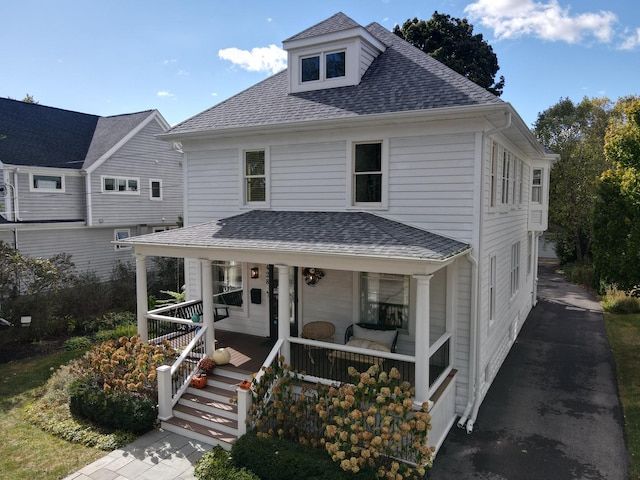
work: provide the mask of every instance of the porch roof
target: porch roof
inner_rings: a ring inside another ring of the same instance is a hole
[[[468,244],[409,225],[364,212],[315,212],[254,210],[242,214],[215,221],[167,231],[133,237],[117,242],[122,245],[134,246],[186,247],[220,249],[242,249],[295,254],[316,254],[356,256],[361,257],[443,261],[463,253],[471,248]]]

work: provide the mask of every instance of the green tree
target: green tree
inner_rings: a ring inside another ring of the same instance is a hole
[[[601,281],[616,285],[623,290],[630,290],[640,285],[640,211],[640,97],[625,97],[618,100],[613,110],[612,116],[605,138],[604,153],[613,166],[602,174],[598,187],[600,199],[595,208],[594,225],[594,266]]]
[[[603,155],[604,139],[611,110],[611,102],[605,98],[597,98],[589,99],[585,97],[581,102],[576,104],[566,97],[540,114],[534,125],[534,133],[541,143],[560,155],[560,159],[553,167],[551,172],[549,208],[549,220],[556,237],[556,252],[562,263],[591,261],[592,256],[594,207],[598,197],[596,184],[599,175],[610,166]]]
[[[499,81],[495,83],[495,77],[499,69],[498,61],[492,47],[483,38],[482,34],[473,34],[473,25],[466,19],[455,18],[435,11],[430,20],[407,19],[400,28],[397,24],[392,32],[472,81],[498,96],[502,95],[505,82],[504,77],[500,76]]]

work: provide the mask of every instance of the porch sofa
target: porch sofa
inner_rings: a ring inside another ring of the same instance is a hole
[[[384,325],[360,322],[362,323],[352,324],[346,329],[344,341],[345,345],[361,348],[387,352],[391,352],[395,353],[398,335],[398,331],[395,327]]]

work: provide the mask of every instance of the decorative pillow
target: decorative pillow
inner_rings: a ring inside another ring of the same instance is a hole
[[[371,345],[371,341],[365,339],[357,338],[351,338],[347,343],[346,345],[349,346],[360,348],[367,348]]]
[[[376,351],[387,352],[391,352],[391,350],[390,345],[377,342],[371,342],[368,348],[368,349]]]
[[[354,325],[353,328],[354,337],[362,339],[370,340],[372,342],[376,342],[388,345],[392,345],[395,338],[396,338],[397,332],[396,330],[377,330],[365,328],[358,325]]]

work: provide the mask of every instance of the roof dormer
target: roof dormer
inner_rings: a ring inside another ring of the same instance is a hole
[[[289,93],[294,93],[355,85],[359,84],[363,75],[376,57],[385,50],[385,46],[364,28],[342,13],[338,13],[328,19],[284,41],[283,46],[288,53]]]

